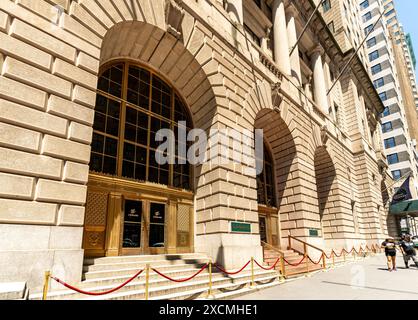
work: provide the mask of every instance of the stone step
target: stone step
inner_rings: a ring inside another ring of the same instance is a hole
[[[0,283],[0,300],[26,300],[28,295],[28,289],[26,283],[27,282],[12,282],[8,283]]]
[[[145,266],[141,267],[129,268],[117,269],[116,267],[113,269],[107,270],[91,271],[84,273],[83,278],[85,280],[100,278],[104,278],[118,276],[132,276],[140,270],[145,268]],[[204,266],[205,262],[200,264],[193,265],[189,264],[179,264],[160,266],[150,266],[155,268],[164,273],[168,272],[171,270],[175,270],[179,271],[181,270],[198,269]]]
[[[149,262],[125,262],[111,263],[106,264],[104,263],[85,266],[83,268],[83,272],[104,271],[109,271],[117,269],[134,269],[134,268],[139,270],[145,267],[147,263],[149,263],[153,267],[163,267],[181,265],[185,265],[194,266],[203,265],[208,263],[208,259],[183,259],[179,260],[167,261],[165,260]]]
[[[209,279],[208,274],[201,275],[198,275],[196,278],[184,283],[178,283],[172,282],[161,277],[158,279],[150,279],[150,296],[165,294],[174,294],[178,293],[185,288],[190,289],[195,289],[202,288],[207,290]],[[248,271],[235,276],[230,276],[226,277],[221,274],[217,275],[214,274],[212,279],[214,285],[226,285],[240,281],[250,281],[252,272]],[[83,299],[87,296],[66,289],[66,290],[55,291],[48,293],[48,299],[52,300],[59,299]],[[145,281],[142,276],[140,280],[135,280],[116,292],[122,296],[125,292],[134,291],[141,291],[143,295],[145,288]],[[86,291],[95,292],[105,291],[115,287],[114,285],[106,285],[102,286],[95,286],[82,288]],[[259,279],[267,276],[268,277],[277,278],[277,274],[270,272],[259,270],[257,270],[254,275],[255,279]],[[39,293],[31,296],[31,299],[40,299],[43,294]]]
[[[159,261],[166,261],[187,260],[191,260],[195,259],[202,260],[209,260],[206,254],[192,253],[188,254],[178,254],[156,255],[147,255],[125,256],[104,257],[94,258],[86,258],[84,261],[84,265],[89,265],[96,264],[94,265],[102,264],[125,263],[136,262],[145,264],[147,263],[151,263]]]
[[[202,299],[206,298],[208,293],[208,287],[192,288],[179,285],[179,291],[174,293],[160,294],[166,290],[166,288],[150,288],[149,294],[150,296],[150,300],[193,300],[201,298]],[[214,283],[212,287],[213,298],[217,299],[218,296],[227,292],[234,292],[249,286],[251,281],[248,279],[226,284],[220,284]],[[109,300],[144,299],[144,290],[135,290],[122,293],[118,293],[110,295],[107,297],[87,297],[82,300],[102,300],[104,299]],[[272,276],[267,276],[262,278],[258,278],[256,284],[258,286],[263,286],[268,284],[277,282],[276,277]]]

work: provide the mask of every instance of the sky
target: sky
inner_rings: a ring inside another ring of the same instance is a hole
[[[412,37],[415,54],[418,59],[418,0],[395,0],[395,5],[397,12],[399,21],[403,24],[404,29],[406,33],[410,33]]]

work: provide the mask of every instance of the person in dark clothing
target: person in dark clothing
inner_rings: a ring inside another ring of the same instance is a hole
[[[382,243],[381,247],[385,249],[385,253],[387,258],[388,271],[392,272],[393,271],[397,271],[396,264],[396,254],[397,256],[396,248],[396,244],[394,239],[392,238],[388,238]]]
[[[409,261],[411,258],[417,267],[418,267],[418,260],[416,256],[416,252],[414,246],[414,244],[409,235],[408,235],[404,237],[400,243],[400,247],[404,258],[405,265],[408,270],[409,266]]]

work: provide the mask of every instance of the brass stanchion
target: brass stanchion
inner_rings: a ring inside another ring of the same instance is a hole
[[[254,281],[254,259],[255,258],[251,257],[251,287],[254,287],[255,286]]]
[[[213,298],[212,287],[212,261],[210,260],[208,265],[209,269],[209,286],[208,293],[207,297],[208,299]]]
[[[323,266],[323,270],[326,270],[326,257],[324,251],[322,254]]]
[[[49,287],[49,282],[51,275],[50,271],[46,271],[44,277],[43,295],[43,300],[47,300],[47,296]]]
[[[309,277],[310,276],[309,271],[310,273],[309,266],[309,259],[307,254],[305,254],[306,264],[306,272],[305,277]]]
[[[284,282],[286,278],[285,269],[285,265],[284,256],[285,255],[281,256],[280,266],[282,278],[281,278],[282,280],[280,281]]]
[[[145,300],[148,300],[149,298],[149,277],[150,265],[148,264],[146,264],[146,269],[145,286]]]
[[[335,253],[333,249],[332,254],[332,267],[335,268]]]
[[[345,249],[343,249],[343,253],[344,263],[346,262],[346,254]]]

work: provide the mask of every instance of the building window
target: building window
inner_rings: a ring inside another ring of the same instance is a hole
[[[363,1],[360,5],[360,7],[361,9],[365,9],[369,7],[369,1],[367,0],[365,1]]]
[[[325,13],[331,9],[331,1],[329,0],[324,0],[322,3],[323,12]]]
[[[367,41],[367,47],[370,48],[373,46],[375,46],[377,43],[376,37],[374,37],[368,40]]]
[[[382,115],[384,117],[389,116],[390,115],[390,111],[389,107],[385,107],[383,112]]]
[[[387,122],[387,123],[382,124],[382,132],[385,133],[389,132],[393,130],[392,124],[391,122]]]
[[[264,144],[264,159],[256,159],[257,166],[259,165],[263,165],[263,169],[257,177],[257,188],[258,204],[264,205],[268,207],[276,207],[275,189],[274,182],[274,170],[272,158],[270,153],[266,144]]]
[[[389,155],[387,157],[389,165],[390,165],[394,164],[399,163],[399,158],[397,153]]]
[[[335,28],[334,23],[332,20],[328,25],[329,30],[333,33],[335,33]]]
[[[176,154],[176,164],[159,165],[156,160],[156,155],[159,144],[155,139],[157,131],[161,129],[170,129],[177,134],[179,121],[185,121],[186,125],[185,129],[187,133],[192,126],[191,120],[185,104],[173,88],[152,71],[131,63],[123,62],[111,66],[105,69],[99,77],[95,111],[94,128],[90,167],[90,171],[142,181],[146,181],[191,190],[191,168],[189,164],[183,164],[185,159],[179,159]],[[178,150],[178,141],[176,141],[176,150]]]
[[[391,137],[393,138],[386,139],[384,140],[385,148],[388,149],[396,147],[396,143],[395,138]]]
[[[402,177],[401,170],[394,170],[396,171],[392,171],[392,175],[394,180],[398,180]]]
[[[385,85],[385,83],[384,78],[380,78],[376,80],[375,79],[374,84],[375,88],[377,89]]]
[[[380,57],[379,52],[378,50],[375,51],[369,54],[369,61],[371,62],[379,58]]]
[[[248,26],[244,24],[244,28],[250,39],[254,42],[260,47],[261,47],[261,40]]]
[[[386,101],[388,98],[387,97],[387,93],[385,92],[383,92],[379,94],[379,96],[382,102]]]
[[[371,25],[367,26],[364,30],[365,34],[365,36],[367,36],[373,31],[374,27],[373,25]]]
[[[374,65],[371,69],[373,75],[374,75],[382,71],[382,68],[380,63],[376,65]]]
[[[366,22],[370,20],[371,18],[372,20],[372,16],[371,12],[367,12],[367,13],[363,15],[363,22]]]

